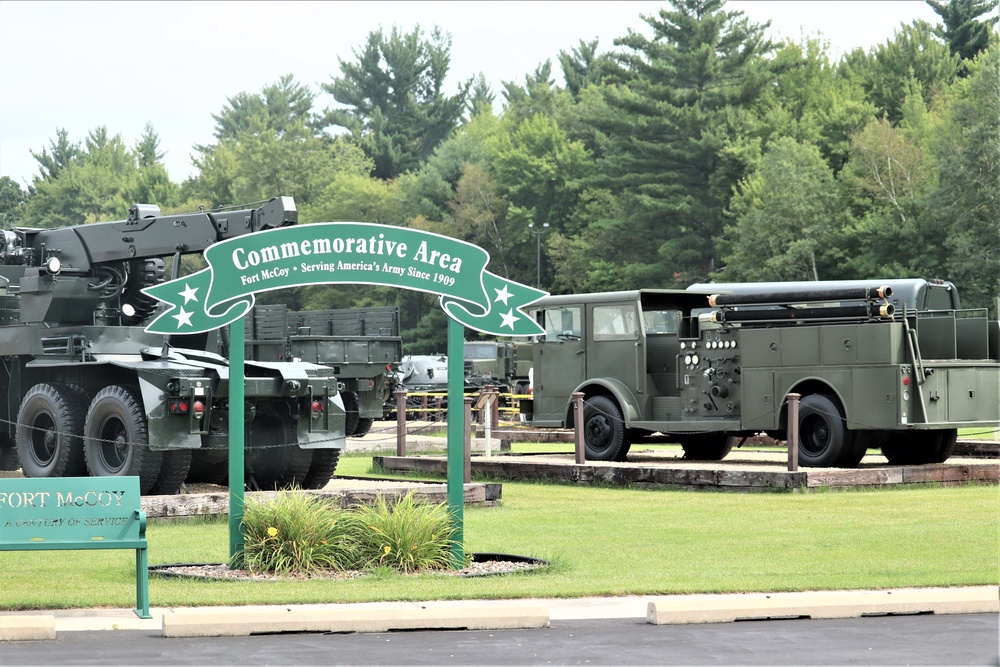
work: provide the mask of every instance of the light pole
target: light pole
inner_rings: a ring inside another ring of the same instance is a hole
[[[549,223],[543,223],[541,227],[535,230],[535,223],[532,222],[528,225],[530,230],[536,235],[537,243],[536,270],[536,287],[540,289],[540,263],[541,257],[540,246],[541,236],[549,229]]]

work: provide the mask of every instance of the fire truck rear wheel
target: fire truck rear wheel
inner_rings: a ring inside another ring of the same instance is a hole
[[[82,439],[86,408],[82,392],[68,385],[53,383],[40,383],[31,388],[22,401],[18,417],[16,436],[17,456],[20,460],[22,471],[25,476],[38,478],[76,476],[86,475],[86,469]]]
[[[954,452],[957,442],[958,433],[956,429],[947,429],[941,431],[941,442],[934,455],[928,463],[944,463]]]
[[[851,448],[851,434],[846,427],[843,413],[835,401],[828,396],[820,394],[811,394],[801,399],[799,406],[799,464],[808,467],[833,467],[838,465],[845,451]]]
[[[139,388],[113,384],[98,392],[89,406],[84,429],[84,449],[87,468],[92,476],[138,476],[140,480],[140,493],[147,494],[156,482],[162,466],[162,452],[150,450],[146,418],[140,399]]]
[[[839,467],[850,468],[856,468],[866,454],[868,449],[872,446],[872,432],[857,430],[850,433],[851,441],[851,447],[845,447],[837,464]]]
[[[596,461],[616,461],[623,451],[628,452],[626,441],[626,430],[621,411],[615,401],[606,396],[595,396],[585,400],[583,414],[586,459]]]
[[[724,459],[729,453],[734,445],[735,438],[731,438],[724,433],[709,433],[696,435],[684,436],[681,440],[682,447],[685,453],[685,460],[718,461]]]

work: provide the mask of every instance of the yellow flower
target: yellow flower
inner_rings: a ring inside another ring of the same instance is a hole
[[[386,554],[389,554],[391,551],[391,547],[389,546],[385,546],[383,547],[385,555]]]
[[[274,527],[268,527],[267,532],[268,536],[271,537],[276,537],[278,533],[278,529]]]

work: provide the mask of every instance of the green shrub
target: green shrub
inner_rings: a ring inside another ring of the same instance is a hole
[[[432,505],[418,503],[412,491],[392,506],[380,495],[374,505],[345,508],[332,507],[320,497],[309,495],[300,490],[278,492],[273,499],[247,499],[244,511],[244,566],[253,573],[313,574],[323,570],[415,571],[449,568],[455,529],[444,504]]]
[[[242,553],[245,567],[252,572],[293,573],[307,574],[326,569],[340,570],[353,568],[356,563],[355,517],[353,513],[333,508],[320,497],[309,495],[300,490],[281,491],[272,499],[247,499],[244,509],[244,549]]]
[[[389,507],[381,494],[374,505],[356,507],[357,523],[358,555],[361,564],[366,568],[389,567],[402,572],[411,572],[432,569],[443,569],[449,567],[454,536],[454,526],[444,504],[432,505],[417,503],[412,491],[400,499],[393,507]]]

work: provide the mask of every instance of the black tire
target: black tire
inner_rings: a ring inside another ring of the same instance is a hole
[[[176,449],[162,452],[162,460],[161,469],[156,481],[148,493],[151,495],[172,495],[177,493],[187,477],[192,463],[192,449]]]
[[[345,436],[350,437],[355,435],[357,431],[360,418],[359,408],[360,404],[358,394],[354,392],[345,391],[340,393],[343,402],[346,415],[345,426]]]
[[[688,435],[681,438],[681,444],[687,460],[716,461],[724,459],[730,452],[734,444],[735,439],[728,436],[724,433],[708,433],[696,435]]]
[[[882,447],[883,454],[891,465],[919,465],[943,462],[953,452],[957,435],[957,429],[943,430],[896,432],[892,433]]]
[[[953,455],[957,442],[958,433],[956,429],[947,429],[941,431],[941,438],[940,443],[933,457],[928,463],[943,463]]]
[[[20,465],[15,442],[10,437],[8,434],[4,433],[0,435],[0,471],[12,471],[20,469]]]
[[[225,485],[228,478],[228,452],[223,450],[207,449],[192,450],[192,457],[186,481],[188,483],[203,483],[221,485]]]
[[[245,454],[245,477],[247,488],[251,490],[272,490],[302,486],[312,464],[313,450],[299,448],[297,443],[295,425],[290,419],[282,418],[272,414],[258,414],[249,425],[249,434],[246,439],[247,447]]]
[[[624,456],[623,451],[627,454],[626,428],[621,411],[614,400],[606,396],[595,396],[585,400],[583,413],[585,449],[586,459],[594,461],[617,461],[619,456]]]
[[[361,437],[369,433],[374,423],[374,418],[359,418],[354,435],[356,437]]]
[[[149,258],[142,260],[138,259],[130,261],[126,265],[127,278],[122,291],[122,305],[130,305],[135,310],[132,316],[122,315],[122,323],[127,326],[132,326],[140,324],[150,317],[155,311],[160,301],[143,293],[142,289],[164,282],[166,277],[165,264],[163,258]]]
[[[844,468],[856,468],[872,445],[872,433],[869,431],[855,431],[851,433],[851,446],[843,448],[840,459],[837,465]]]
[[[147,494],[156,482],[162,466],[162,452],[151,450],[148,443],[148,427],[138,388],[119,385],[113,385],[100,390],[90,403],[84,428],[84,449],[87,468],[92,476],[138,476],[140,481],[140,493]]]
[[[307,489],[322,489],[327,485],[334,474],[338,463],[341,450],[337,449],[315,449],[313,453],[311,465],[307,474],[302,484],[302,488]]]
[[[799,454],[798,461],[800,465],[807,467],[836,467],[851,447],[851,433],[846,427],[844,416],[836,402],[828,396],[820,394],[813,394],[803,397],[799,404]]]
[[[81,392],[70,385],[52,383],[40,383],[30,389],[22,401],[18,416],[16,435],[16,448],[22,471],[25,477],[39,478],[85,476],[87,471],[82,437],[84,430],[86,407]]]

